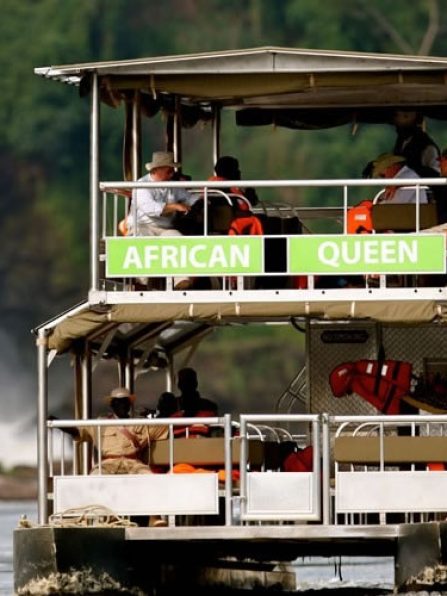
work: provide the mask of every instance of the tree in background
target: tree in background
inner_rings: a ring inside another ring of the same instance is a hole
[[[29,329],[85,297],[88,283],[88,100],[75,100],[76,89],[53,82],[46,82],[32,73],[37,66],[271,45],[326,49],[443,55],[447,54],[447,15],[439,0],[332,0],[322,3],[308,0],[167,0],[159,3],[136,0],[2,0],[0,28],[0,65],[3,83],[0,98],[0,161],[3,250],[0,260],[1,282],[0,295],[1,327],[19,340],[27,340]],[[224,130],[222,152],[238,154],[246,178],[335,177],[358,177],[367,160],[390,147],[394,131],[389,127],[362,127],[356,132],[351,126],[319,131],[295,131],[265,127],[255,131],[233,127]],[[106,148],[101,165],[102,179],[122,179],[122,137],[123,109],[104,109],[103,141]],[[196,129],[185,132],[185,170],[196,178],[206,178],[212,171],[209,154],[210,142],[198,146],[197,139],[204,132]],[[154,120],[144,122],[146,154],[162,146],[162,128]],[[444,146],[443,130],[439,124],[433,136]],[[282,198],[294,201],[300,198],[286,190]]]

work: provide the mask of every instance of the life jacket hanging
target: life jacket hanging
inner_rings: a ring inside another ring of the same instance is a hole
[[[393,360],[360,360],[355,362],[343,363],[334,368],[329,377],[331,389],[335,397],[339,397],[356,393],[374,406],[381,412],[387,414],[399,414],[401,399],[410,393],[412,376],[412,363]]]

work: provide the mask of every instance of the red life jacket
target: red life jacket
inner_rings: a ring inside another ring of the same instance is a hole
[[[356,362],[350,362],[339,365],[331,372],[329,379],[330,386],[335,398],[355,393],[364,398],[381,412],[387,414],[400,414],[400,399],[410,393],[412,374],[412,364],[408,362],[389,360],[380,361],[376,360],[360,360]]]
[[[312,446],[308,446],[298,451],[290,453],[285,459],[282,466],[284,472],[313,472],[313,450]]]

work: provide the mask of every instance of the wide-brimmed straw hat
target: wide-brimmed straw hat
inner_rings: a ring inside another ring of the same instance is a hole
[[[372,164],[372,177],[375,178],[380,176],[389,167],[398,163],[403,163],[406,161],[404,157],[399,155],[384,153],[386,154],[382,154],[375,159]]]
[[[176,168],[180,166],[180,162],[174,162],[174,157],[172,152],[156,151],[158,152],[153,152],[152,161],[145,164],[146,168],[149,172],[157,168],[163,167],[167,167]]]
[[[130,392],[130,390],[124,387],[117,387],[112,390],[111,393],[104,398],[106,402],[110,404],[113,399],[118,399],[127,398],[132,403],[136,400],[136,396]]]

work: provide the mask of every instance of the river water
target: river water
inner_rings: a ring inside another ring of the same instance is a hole
[[[17,527],[19,520],[22,515],[26,515],[31,522],[36,522],[37,518],[37,507],[35,501],[0,501],[0,596],[11,596],[14,594],[13,585],[13,548],[12,539],[14,527]]]
[[[368,558],[344,558],[306,558],[297,560],[295,564],[299,594],[319,595],[324,594],[340,594],[361,596],[367,594],[382,595],[391,594],[394,576],[393,562],[391,558],[374,559]],[[13,570],[12,539],[13,531],[22,515],[26,515],[31,522],[36,522],[37,516],[36,502],[31,501],[0,501],[0,596],[13,596]],[[431,592],[429,596],[439,596],[440,592]],[[424,596],[428,592],[418,592],[416,596]],[[252,590],[250,594],[255,595]]]

